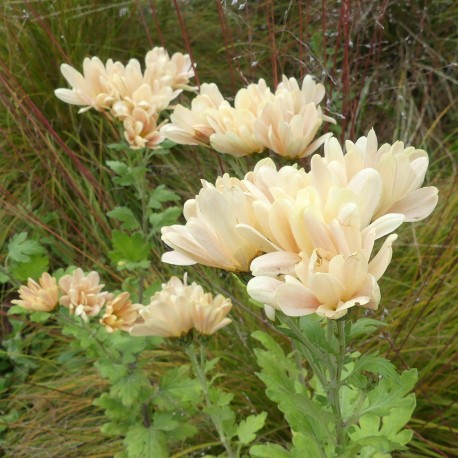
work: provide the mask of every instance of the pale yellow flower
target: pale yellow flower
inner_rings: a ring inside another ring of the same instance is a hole
[[[195,88],[188,86],[189,81],[194,75],[194,71],[191,60],[189,55],[180,53],[173,54],[171,58],[166,50],[161,47],[155,47],[145,55],[145,61],[146,68],[145,73],[145,81],[151,84],[156,81],[163,86],[170,86],[175,89],[195,90]]]
[[[230,319],[226,317],[232,307],[232,301],[219,294],[214,299],[210,293],[205,293],[201,299],[193,304],[191,313],[194,327],[199,333],[206,335],[211,335],[225,326],[231,323]]]
[[[373,309],[377,308],[380,301],[380,292],[377,281],[385,270],[391,259],[391,246],[396,236],[392,235],[387,241],[372,262],[368,262],[368,254],[362,250],[347,256],[340,254],[327,258],[326,253],[318,249],[314,251],[310,257],[301,253],[299,262],[295,264],[291,275],[286,275],[280,279],[269,276],[257,276],[248,282],[247,291],[251,297],[290,316],[301,316],[313,313],[332,319],[337,319],[345,315],[350,307],[357,306]],[[258,257],[257,262],[262,263],[262,259]]]
[[[256,138],[263,146],[284,157],[291,158],[301,158],[309,155],[321,146],[332,134],[326,134],[314,140],[315,136],[323,121],[323,117],[320,106],[317,108],[314,103],[304,104],[296,114],[293,110],[294,100],[288,92],[282,97],[278,97],[272,102],[266,105],[258,117],[253,126]]]
[[[217,108],[224,104],[228,106],[228,102],[225,101],[218,88],[215,84],[207,84],[205,83],[201,85],[200,92],[191,102],[191,110],[181,105],[177,105],[170,117],[171,123],[166,125],[161,129],[161,133],[167,138],[179,144],[196,145],[198,144],[209,145],[209,138],[215,131],[210,125],[207,120],[207,114],[209,110]]]
[[[28,280],[27,286],[23,285],[20,287],[19,292],[20,299],[11,301],[12,303],[31,311],[48,312],[54,309],[58,303],[58,291],[56,279],[45,272],[37,282],[30,278]]]
[[[140,108],[136,108],[132,110],[131,114],[125,117],[123,122],[124,130],[124,136],[132,149],[137,149],[146,147],[153,148],[161,143],[165,139],[160,130],[161,125],[157,126],[156,115],[150,115],[144,110]]]
[[[162,289],[151,297],[149,305],[139,310],[139,317],[129,332],[131,335],[138,336],[180,337],[188,333],[193,328],[192,305],[203,297],[204,292],[201,286],[194,283],[187,285],[186,275],[183,281],[176,277],[172,277],[167,283],[162,285]]]
[[[175,251],[165,253],[162,257],[162,261],[173,264],[182,265],[189,265],[198,263],[231,271],[247,271],[252,259],[263,252],[260,246],[249,241],[239,234],[235,226],[241,223],[251,225],[255,224],[255,220],[252,210],[249,196],[242,189],[241,181],[227,176],[218,179],[215,185],[202,181],[203,187],[196,198],[186,201],[184,208],[184,215],[187,221],[185,225],[176,225],[162,228],[162,240]]]
[[[85,58],[83,62],[83,74],[82,74],[66,63],[61,65],[61,72],[65,78],[72,87],[72,89],[59,89],[55,90],[55,95],[64,102],[75,105],[79,105],[84,107],[79,112],[83,112],[93,108],[100,111],[110,108],[113,103],[119,96],[115,87],[111,82],[124,72],[125,68],[120,62],[113,62],[110,58],[104,66],[100,58],[94,57],[92,58]]]
[[[256,119],[256,115],[250,110],[241,108],[237,109],[226,105],[222,105],[217,109],[209,110],[207,117],[208,122],[215,132],[210,137],[210,145],[218,152],[231,155],[237,157],[242,157],[248,155],[262,152],[264,147],[256,138],[254,130],[254,126]]]
[[[259,115],[266,104],[271,102],[274,100],[274,96],[263,78],[256,83],[249,84],[246,88],[239,89],[234,99],[234,106],[235,110],[246,110],[257,116]]]
[[[106,332],[113,332],[120,329],[128,332],[134,324],[138,317],[138,310],[142,308],[143,306],[139,304],[133,304],[130,298],[130,294],[125,291],[114,298],[108,301],[105,308],[105,312],[103,316],[100,320],[100,323],[105,326]]]
[[[422,187],[428,165],[428,156],[425,151],[409,147],[405,148],[403,142],[397,141],[393,145],[385,144],[378,148],[377,136],[372,128],[367,137],[361,137],[356,143],[346,142],[346,154],[344,154],[340,145],[336,139],[330,139],[325,146],[325,154],[323,158],[317,155],[312,158],[312,167],[311,174],[312,182],[326,193],[326,184],[333,183],[343,187],[347,186],[359,172],[365,169],[375,169],[380,176],[382,184],[382,194],[374,215],[374,219],[392,213],[404,215],[406,222],[416,221],[426,218],[434,209],[438,200],[438,190],[434,187]]]
[[[104,304],[112,298],[112,294],[107,292],[102,292],[104,285],[100,283],[100,277],[98,273],[93,271],[86,276],[81,268],[77,268],[72,274],[63,276],[59,281],[59,287],[63,293],[60,299],[60,304],[68,308],[70,312],[82,317],[86,322],[89,316],[96,316],[100,311]]]

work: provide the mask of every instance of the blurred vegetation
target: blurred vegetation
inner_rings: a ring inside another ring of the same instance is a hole
[[[456,174],[458,143],[457,85],[458,81],[458,3],[452,0],[394,2],[387,0],[350,1],[196,0],[47,0],[36,1],[2,0],[0,7],[0,200],[0,244],[4,246],[16,232],[27,231],[49,251],[51,270],[71,264],[99,271],[110,286],[123,278],[108,261],[112,225],[105,213],[123,200],[122,189],[113,189],[105,162],[116,157],[117,152],[106,147],[121,138],[117,128],[95,111],[78,116],[77,109],[56,100],[53,90],[66,85],[58,68],[63,61],[81,69],[82,58],[93,55],[125,61],[132,57],[141,59],[152,46],[163,45],[170,52],[190,52],[197,65],[197,82],[217,82],[225,96],[231,97],[243,84],[263,78],[274,87],[283,74],[300,78],[309,72],[327,88],[327,111],[338,120],[339,126],[330,128],[338,138],[356,139],[374,126],[381,144],[399,139],[429,151],[431,163],[428,181],[440,188],[440,204],[429,219],[401,231],[390,267],[382,282],[382,305],[376,315],[390,323],[382,334],[361,342],[359,350],[378,348],[400,367],[418,367],[417,408],[410,426],[416,434],[405,457],[454,457],[458,448],[456,404],[458,383],[456,352],[457,211]],[[6,320],[6,314],[15,284],[2,285],[2,341],[0,367],[6,375],[0,408],[0,446],[7,457],[110,457],[122,446],[99,433],[102,412],[90,403],[105,386],[85,358],[74,356],[71,364],[61,358],[69,343],[56,326]],[[281,442],[288,439],[283,417],[266,399],[256,375],[250,330],[270,327],[260,312],[249,305],[246,294],[230,275],[197,266],[189,274],[205,286],[233,297],[235,324],[220,334],[211,351],[222,358],[221,364],[228,376],[223,382],[239,394],[236,401],[242,410],[269,410],[266,440]],[[202,177],[212,181],[223,170],[242,175],[258,158],[234,160],[194,148],[176,148],[175,154],[156,158],[149,172],[154,184],[165,184],[186,199],[196,194]],[[159,263],[164,248],[158,239],[150,281],[164,280],[171,274],[184,272]],[[152,370],[160,371],[161,365],[183,358],[170,347],[159,357],[150,354]],[[198,443],[212,442],[211,432]],[[0,264],[4,264],[5,248],[1,249]]]

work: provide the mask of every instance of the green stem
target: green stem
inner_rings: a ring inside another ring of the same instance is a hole
[[[141,178],[135,184],[135,188],[140,198],[141,204],[141,225],[142,235],[146,241],[149,237],[149,228],[148,224],[149,216],[147,197],[148,185],[147,172],[145,171]],[[146,149],[144,149],[138,152],[138,166],[146,168],[150,157]],[[139,275],[139,302],[143,304],[143,297],[145,286],[145,272],[143,268]]]
[[[211,412],[215,412],[215,407],[211,401],[209,393],[209,387],[206,376],[206,365],[205,350],[202,344],[200,346],[200,361],[198,361],[194,346],[194,344],[191,344],[186,347],[186,352],[190,360],[195,375],[201,385],[205,401],[207,406]],[[211,413],[210,417],[216,429],[221,443],[224,447],[227,453],[229,458],[234,458],[237,456],[232,449],[230,442],[226,437],[220,415]]]
[[[328,327],[327,332],[328,343],[332,346],[334,336],[337,338],[338,343],[334,367],[330,367],[330,382],[327,386],[326,393],[334,415],[334,419],[336,434],[336,450],[343,454],[345,451],[345,434],[344,425],[341,408],[340,397],[341,380],[346,350],[345,333],[345,320],[340,320],[336,322],[332,320],[328,320],[327,327]]]
[[[317,354],[317,349],[302,332],[297,324],[295,319],[286,315],[280,315],[279,317],[281,321],[285,324],[287,324],[289,328],[294,335],[296,340],[300,342],[300,349],[312,369],[313,373],[317,376],[322,386],[325,387],[327,382],[326,378],[325,373],[319,364],[316,364],[314,354]],[[324,354],[320,354],[320,360],[324,362],[327,359]]]

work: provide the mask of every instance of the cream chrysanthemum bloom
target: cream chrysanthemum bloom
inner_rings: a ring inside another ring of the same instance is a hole
[[[124,117],[123,124],[125,130],[124,132],[124,136],[132,149],[137,149],[146,147],[148,148],[152,148],[160,144],[164,140],[164,136],[161,133],[160,128],[157,124],[157,120],[154,115],[150,115],[144,110],[140,108],[135,108],[129,115]]]
[[[194,328],[200,333],[206,335],[211,335],[225,326],[231,323],[231,319],[227,318],[227,315],[232,308],[232,304],[230,300],[221,295],[217,295],[214,299],[210,293],[207,293],[202,296],[200,300],[194,303],[192,307],[192,316]]]
[[[162,285],[162,289],[152,296],[150,300],[150,304],[140,309],[137,321],[129,331],[132,336],[142,336],[180,337],[188,333],[193,326],[190,303],[200,298],[203,294],[202,288],[198,284],[187,285],[185,277],[184,283],[178,277],[172,277],[168,282]]]
[[[66,63],[61,65],[61,71],[66,80],[72,87],[72,89],[66,89],[62,88],[55,90],[55,94],[60,100],[73,105],[79,105],[84,107],[79,112],[83,112],[93,108],[99,111],[109,109],[113,103],[119,96],[118,91],[112,82],[115,79],[125,71],[125,67],[119,62],[113,62],[110,58],[105,65],[97,56],[92,58],[85,58],[83,62],[83,74],[82,74]]]
[[[210,293],[205,293],[201,286],[194,283],[187,285],[187,275],[182,282],[178,277],[172,277],[167,283],[162,285],[162,289],[152,297],[149,305],[139,310],[139,317],[130,331],[130,335],[141,336],[182,337],[194,328],[202,334],[210,335],[230,323],[231,319],[225,318],[232,305],[229,300],[220,295],[213,298]]]
[[[88,317],[96,316],[100,311],[104,304],[112,298],[112,294],[107,292],[102,292],[104,285],[100,283],[100,277],[98,273],[93,271],[86,276],[81,268],[77,268],[72,274],[63,276],[59,281],[59,287],[63,293],[60,299],[60,304],[68,308],[70,312],[82,317],[83,320],[87,321]]]
[[[438,198],[438,190],[434,187],[422,187],[428,166],[428,156],[426,152],[412,147],[405,148],[403,142],[399,141],[392,145],[384,144],[379,149],[376,134],[372,128],[367,137],[362,137],[355,143],[346,141],[346,154],[344,154],[340,145],[336,139],[330,139],[325,146],[325,157],[314,156],[311,163],[312,169],[310,173],[313,183],[324,191],[332,185],[346,187],[360,171],[371,169],[376,170],[380,177],[382,185],[380,201],[374,213],[375,218],[394,213],[404,215],[406,222],[418,221],[427,217],[433,210],[437,204]]]
[[[162,228],[162,240],[175,251],[165,253],[162,257],[163,262],[179,265],[190,265],[198,263],[231,271],[247,271],[252,259],[263,252],[260,246],[245,239],[236,228],[237,224],[243,223],[251,226],[256,223],[249,197],[242,189],[240,180],[226,176],[218,178],[214,185],[202,180],[203,187],[195,199],[188,200],[184,206],[184,214],[186,221],[186,225],[175,225]]]
[[[155,47],[145,55],[145,79],[150,85],[157,81],[164,86],[169,86],[175,89],[195,90],[195,88],[188,85],[191,78],[194,78],[194,71],[189,54],[184,55],[181,53],[174,53],[171,58],[167,51],[161,47]]]
[[[57,306],[58,302],[58,291],[56,279],[45,272],[37,282],[30,278],[28,280],[27,286],[23,285],[20,287],[19,292],[20,299],[11,301],[12,303],[31,311],[49,312]]]
[[[225,101],[218,88],[214,83],[209,84],[205,83],[201,85],[199,94],[191,101],[191,110],[180,104],[176,106],[170,117],[171,123],[166,125],[161,129],[161,133],[167,138],[178,144],[196,145],[200,144],[205,145],[209,145],[209,137],[215,132],[208,122],[207,117],[209,110],[218,108],[223,105],[229,106],[228,102]]]
[[[383,254],[384,260],[383,265],[377,265],[380,269],[375,276],[372,272],[365,253],[361,251],[347,256],[340,254],[324,260],[316,249],[311,257],[303,255],[301,261],[294,266],[294,275],[286,275],[282,281],[272,277],[258,276],[249,281],[247,288],[249,295],[269,306],[282,311],[288,316],[301,316],[313,313],[332,319],[337,319],[345,315],[350,307],[357,306],[373,309],[377,308],[380,301],[380,291],[377,282],[378,274],[385,269],[391,258],[391,243],[384,249],[390,251],[388,255]]]
[[[103,316],[100,320],[100,322],[108,332],[112,332],[119,330],[129,331],[131,329],[138,317],[138,311],[142,308],[142,304],[133,304],[130,298],[130,294],[125,291],[114,298],[108,301],[105,308],[105,312]]]

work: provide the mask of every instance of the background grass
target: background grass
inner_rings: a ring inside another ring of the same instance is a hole
[[[141,59],[152,46],[163,45],[171,52],[190,52],[197,65],[198,82],[215,81],[226,96],[231,97],[240,86],[263,77],[274,87],[284,73],[298,78],[309,73],[326,85],[327,93],[326,111],[338,119],[339,126],[330,128],[338,138],[356,139],[374,126],[381,144],[399,139],[429,151],[431,163],[427,181],[440,189],[440,204],[430,219],[401,229],[393,260],[382,282],[382,304],[376,314],[389,324],[382,333],[359,343],[358,350],[377,349],[392,358],[398,367],[418,367],[420,374],[417,392],[418,405],[410,425],[415,434],[406,457],[454,457],[458,447],[456,405],[456,339],[457,327],[456,300],[457,231],[456,158],[458,147],[457,85],[458,5],[455,1],[321,0],[275,1],[147,0],[48,0],[34,1],[4,0],[0,7],[0,171],[0,244],[5,245],[13,233],[25,230],[44,241],[51,255],[51,268],[72,264],[100,271],[108,285],[115,285],[123,278],[108,261],[112,223],[105,213],[126,198],[120,189],[113,189],[105,162],[118,154],[105,146],[121,138],[118,129],[96,112],[83,114],[54,98],[53,89],[66,86],[58,68],[63,61],[81,69],[82,58],[93,55],[125,61],[132,57]],[[56,326],[28,323],[18,343],[11,338],[9,322],[4,321],[2,353],[8,355],[3,369],[15,375],[14,384],[4,391],[0,411],[10,415],[2,446],[6,457],[108,457],[121,448],[121,442],[105,438],[98,430],[104,414],[90,403],[106,386],[85,358],[74,357],[71,365],[61,361],[69,343]],[[266,439],[274,441],[288,440],[287,429],[280,413],[266,399],[261,384],[252,371],[255,367],[250,330],[269,326],[259,311],[248,305],[247,297],[230,275],[198,266],[190,271],[191,278],[234,297],[234,324],[214,340],[212,353],[221,356],[228,389],[238,392],[236,400],[241,410],[269,410]],[[165,184],[185,199],[193,196],[200,187],[199,177],[213,181],[222,170],[241,175],[259,158],[235,160],[195,148],[180,148],[151,165],[150,178],[154,184]],[[151,282],[184,272],[159,263],[164,248],[158,239],[151,271]],[[171,361],[180,361],[181,355],[172,347],[155,356],[150,370],[159,372]],[[3,288],[5,314],[14,284]],[[195,439],[202,447],[216,439],[209,433]]]

